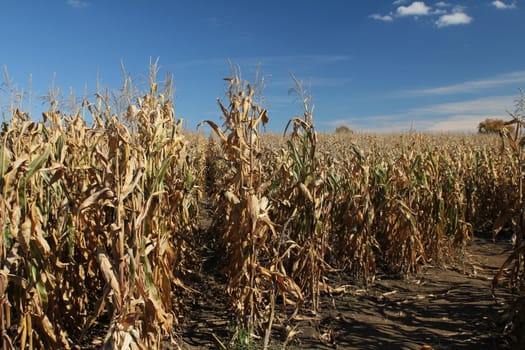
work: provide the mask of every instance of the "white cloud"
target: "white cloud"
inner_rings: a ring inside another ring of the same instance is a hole
[[[443,27],[457,25],[462,25],[471,23],[473,19],[465,13],[463,12],[457,12],[455,13],[443,15],[436,21],[436,25],[439,27]]]
[[[77,8],[85,8],[89,5],[88,2],[80,0],[67,0],[66,2],[69,6]]]
[[[510,4],[506,4],[505,2],[498,0],[494,1],[492,1],[492,5],[499,9],[511,9],[516,8],[516,2],[514,1]]]
[[[391,22],[400,17],[407,17],[411,16],[416,19],[420,16],[428,16],[430,21],[434,22],[438,28],[449,26],[470,24],[474,19],[466,13],[464,6],[458,5],[443,1],[438,1],[432,6],[427,5],[424,1],[412,1],[408,6],[400,5],[409,2],[405,0],[397,0],[392,3],[398,8],[394,11],[384,15],[376,13],[370,15],[369,18],[380,21]]]
[[[377,14],[373,14],[369,16],[369,17],[376,20],[387,22],[389,22],[393,21],[393,17],[390,15],[383,15]]]
[[[514,84],[520,84],[525,83],[525,71],[517,71],[488,78],[463,82],[461,83],[438,87],[425,89],[406,91],[403,95],[445,95],[452,94],[473,92],[485,89],[497,87]]]
[[[400,16],[415,16],[426,15],[430,14],[430,12],[431,8],[427,6],[424,2],[419,1],[417,1],[408,6],[401,6],[397,8],[397,14]]]

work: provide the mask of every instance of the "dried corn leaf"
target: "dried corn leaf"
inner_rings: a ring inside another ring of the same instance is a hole
[[[115,196],[114,192],[110,189],[108,188],[104,188],[92,194],[81,203],[78,209],[78,213],[81,213],[87,209],[91,207],[97,203],[101,200],[105,200],[114,198]]]
[[[102,247],[97,247],[97,260],[105,281],[110,285],[114,294],[113,300],[118,311],[121,307],[121,292],[119,283],[114,269],[111,263],[109,258],[106,253]]]

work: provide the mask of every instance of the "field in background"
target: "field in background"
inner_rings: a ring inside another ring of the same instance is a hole
[[[203,121],[213,129],[210,137],[183,131],[170,100],[152,80],[150,92],[128,103],[117,116],[102,95],[93,102],[86,101],[75,115],[64,115],[52,107],[39,123],[18,109],[12,109],[11,119],[2,124],[0,152],[0,213],[2,228],[0,239],[0,326],[3,348],[68,348],[84,343],[93,329],[105,324],[104,344],[108,348],[160,348],[167,342],[175,343],[185,321],[188,300],[198,292],[194,280],[203,271],[202,245],[216,259],[232,313],[225,321],[233,325],[230,339],[217,340],[218,347],[250,346],[255,338],[261,347],[269,347],[272,329],[288,329],[287,340],[293,342],[293,326],[301,312],[320,313],[320,296],[332,289],[325,276],[335,270],[342,271],[358,286],[372,285],[379,270],[405,277],[418,272],[424,264],[443,267],[464,256],[466,244],[477,232],[515,232],[514,249],[494,282],[507,283],[523,297],[524,254],[523,163],[520,116],[512,115],[517,131],[512,135],[425,135],[414,133],[394,135],[319,134],[315,130],[310,98],[297,83],[295,90],[303,104],[303,116],[291,118],[283,135],[265,135],[262,130],[269,117],[257,101],[255,87],[235,76],[229,79],[228,101],[218,103],[224,117],[222,121]],[[523,312],[514,313],[514,331],[523,333]],[[87,125],[85,114],[92,116],[92,125]]]

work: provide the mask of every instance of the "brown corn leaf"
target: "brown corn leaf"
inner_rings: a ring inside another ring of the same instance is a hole
[[[98,191],[92,194],[82,202],[78,209],[78,213],[80,213],[97,203],[99,200],[103,200],[110,199],[114,198],[115,196],[114,192],[110,189],[109,188],[105,188],[103,189]]]
[[[44,232],[42,228],[41,222],[42,220],[41,215],[36,203],[32,203],[31,208],[31,238],[35,240],[37,244],[40,249],[41,254],[45,257],[49,256],[51,249],[48,242],[43,236]]]
[[[31,222],[30,218],[26,218],[22,224],[20,225],[20,229],[18,233],[18,238],[20,242],[22,249],[24,253],[28,253],[29,251],[29,246],[31,238]]]
[[[216,134],[220,138],[222,142],[226,142],[227,140],[227,138],[223,131],[221,130],[217,124],[210,120],[206,120],[201,122],[197,125],[197,128],[204,124],[208,124],[213,129]]]
[[[299,183],[299,187],[304,196],[308,199],[309,202],[313,203],[314,201],[313,197],[310,192],[309,190],[303,182]]]
[[[230,191],[226,191],[225,194],[226,199],[231,203],[236,205],[237,204],[241,203],[240,202],[239,198],[232,192]]]

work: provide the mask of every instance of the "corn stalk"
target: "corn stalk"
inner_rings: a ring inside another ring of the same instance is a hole
[[[513,250],[503,264],[493,280],[493,290],[503,277],[505,269],[510,266],[510,286],[519,292],[519,294],[512,306],[513,311],[511,319],[511,330],[517,337],[517,345],[522,348],[525,344],[525,338],[523,335],[525,331],[525,316],[524,312],[525,298],[525,199],[525,154],[524,150],[525,144],[525,137],[523,133],[523,128],[525,124],[524,118],[522,113],[525,111],[525,97],[520,89],[521,97],[516,102],[516,111],[513,113],[509,113],[511,120],[505,125],[512,125],[515,131],[512,134],[505,129],[501,133],[502,148],[501,149],[502,155],[509,154],[513,161],[513,168],[512,179],[514,179],[516,187],[514,201],[500,215],[496,220],[494,224],[494,237],[501,231],[506,224],[510,224],[513,231]]]
[[[311,104],[311,95],[302,88],[302,84],[292,76],[296,87],[289,91],[296,93],[301,101],[304,112],[302,118],[294,117],[290,119],[285,130],[285,135],[290,125],[292,129],[288,140],[282,168],[279,172],[279,187],[282,191],[278,196],[280,210],[279,217],[283,227],[283,233],[294,244],[294,248],[286,252],[286,264],[291,276],[311,300],[311,307],[314,312],[319,311],[320,282],[326,268],[325,256],[328,250],[329,235],[329,222],[328,217],[331,206],[330,195],[327,187],[335,184],[328,181],[329,174],[328,170],[320,161],[316,150],[318,141],[313,121],[313,114],[314,108]]]
[[[228,93],[229,105],[225,107],[219,99],[218,103],[225,119],[223,130],[213,121],[207,120],[203,122],[209,124],[219,139],[222,152],[222,162],[226,164],[227,169],[223,175],[223,189],[218,209],[219,217],[222,218],[219,239],[225,255],[225,265],[223,269],[228,280],[227,290],[231,298],[231,303],[237,317],[237,325],[248,332],[249,338],[257,329],[266,328],[266,347],[268,342],[273,321],[276,295],[281,295],[285,301],[291,295],[297,306],[303,300],[300,288],[283,271],[278,253],[274,246],[276,235],[275,226],[269,216],[270,204],[264,192],[268,185],[262,174],[260,139],[262,126],[268,122],[267,111],[255,102],[255,87],[240,79],[240,73],[236,71],[233,77],[225,79],[228,83]],[[271,306],[269,310],[264,307],[268,302]]]

